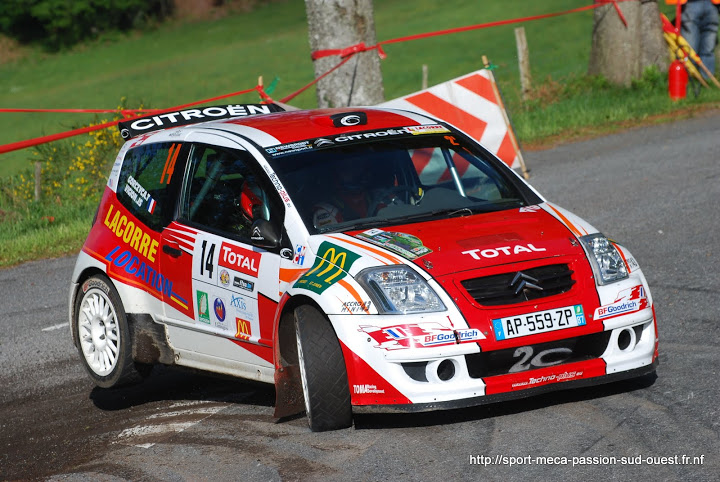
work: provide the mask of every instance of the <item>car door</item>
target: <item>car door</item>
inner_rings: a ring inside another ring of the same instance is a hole
[[[166,271],[173,274],[177,290],[188,295],[187,309],[176,309],[172,302],[166,302],[166,322],[189,331],[206,333],[231,340],[257,354],[258,347],[268,349],[260,355],[267,360],[271,355],[273,322],[277,305],[280,262],[279,250],[274,252],[253,246],[250,239],[252,222],[260,217],[281,227],[285,210],[275,190],[271,187],[251,154],[232,141],[206,133],[190,144],[190,151],[176,218],[163,232],[162,262]],[[179,336],[172,340],[176,348],[201,350],[223,358],[243,359],[242,351],[229,349],[227,345],[219,345],[203,337]]]

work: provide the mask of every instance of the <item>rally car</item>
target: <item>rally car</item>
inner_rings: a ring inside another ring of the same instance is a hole
[[[176,365],[270,383],[276,388],[275,416],[280,418],[306,412],[311,430],[322,431],[352,426],[353,411],[418,411],[472,406],[560,389],[603,383],[655,372],[659,347],[653,302],[644,274],[630,252],[578,217],[548,201],[495,156],[452,125],[417,113],[377,108],[286,111],[274,104],[218,106],[171,112],[128,120],[119,125],[126,142],[117,156],[95,218],[72,275],[69,310],[73,341],[92,380],[102,388],[140,381],[154,364]]]

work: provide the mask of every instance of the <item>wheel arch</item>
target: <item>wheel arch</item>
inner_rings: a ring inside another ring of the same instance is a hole
[[[174,364],[175,354],[168,341],[165,327],[155,322],[151,315],[142,313],[129,313],[125,311],[126,320],[130,334],[133,360],[138,363],[148,365],[159,363],[170,365]],[[120,295],[120,291],[114,280],[102,269],[96,266],[90,266],[83,270],[77,277],[70,300],[70,324],[73,343],[77,347],[77,327],[75,321],[75,307],[83,285],[86,281],[94,276],[100,275],[104,277],[111,287]],[[121,304],[124,301],[120,297]]]
[[[274,418],[282,418],[297,415],[305,410],[301,378],[298,359],[295,329],[295,319],[294,312],[297,307],[305,305],[312,306],[325,315],[324,309],[311,297],[300,293],[286,299],[282,305],[275,330],[274,346],[276,400]],[[337,333],[325,314],[327,322],[337,337]]]
[[[69,319],[73,343],[77,348],[77,335],[76,331],[77,329],[75,321],[75,307],[78,295],[82,289],[83,283],[93,276],[98,275],[103,275],[110,282],[113,287],[117,290],[112,281],[104,270],[94,266],[90,266],[82,271],[78,276],[73,286],[73,290],[70,297],[69,304]]]

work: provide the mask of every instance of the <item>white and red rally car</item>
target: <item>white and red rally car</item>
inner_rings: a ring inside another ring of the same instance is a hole
[[[76,263],[70,293],[71,333],[84,365],[97,386],[110,387],[140,380],[155,363],[180,365],[274,384],[277,396],[275,414],[278,418],[306,411],[312,431],[350,427],[353,411],[422,410],[462,407],[537,394],[548,390],[603,383],[653,372],[657,364],[657,333],[652,298],[643,273],[629,251],[569,212],[549,202],[498,159],[460,131],[436,119],[409,112],[378,109],[341,109],[279,112],[278,105],[223,105],[132,119],[120,125],[127,142],[118,154],[90,233]]]

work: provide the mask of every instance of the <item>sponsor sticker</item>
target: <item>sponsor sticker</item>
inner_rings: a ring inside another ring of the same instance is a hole
[[[485,249],[475,249],[464,251],[461,253],[469,255],[474,259],[479,260],[495,258],[500,256],[517,255],[523,253],[542,252],[546,251],[546,248],[536,247],[533,244],[530,243],[526,244],[520,244],[512,246],[504,246]]]
[[[208,294],[202,291],[196,291],[196,296],[198,311],[198,315],[199,321],[205,323],[210,324],[210,316],[209,307]]]
[[[226,317],[226,307],[223,299],[217,297],[214,302],[214,312],[216,317],[219,322],[224,322]]]
[[[148,264],[129,250],[121,250],[121,246],[117,246],[104,258],[111,266],[125,270],[126,274],[134,277],[142,284],[154,290],[159,295],[163,295],[185,309],[188,310],[188,302],[173,291],[173,282],[168,278],[160,273],[152,266]]]
[[[297,265],[301,266],[304,264],[306,249],[306,247],[302,245],[297,245],[295,251],[295,255],[292,262]]]
[[[262,255],[261,254],[238,246],[223,242],[221,248],[218,264],[223,267],[231,269],[254,277],[258,277],[258,271]]]
[[[354,253],[332,243],[325,241],[320,246],[312,268],[306,273],[295,283],[294,287],[306,289],[313,291],[319,294],[323,293],[325,290],[346,276],[347,272],[356,260],[360,258],[359,254]]]
[[[242,319],[243,318],[236,317],[236,332],[235,337],[242,340],[249,340],[252,335],[252,330],[250,321]]]
[[[430,322],[419,324],[401,324],[388,327],[366,326],[360,326],[358,331],[368,334],[377,344],[375,348],[390,350],[417,348],[423,348],[456,344],[470,342],[476,342],[485,338],[479,330],[474,328],[454,330],[437,322]]]
[[[647,308],[648,302],[643,285],[639,285],[634,287],[620,291],[617,296],[615,302],[611,304],[602,306],[595,310],[594,317],[596,320],[600,320],[635,312]]]
[[[238,288],[251,292],[254,290],[254,282],[235,276],[233,279],[233,286],[237,288]]]
[[[385,248],[410,260],[423,256],[432,252],[432,250],[424,246],[421,240],[415,236],[406,233],[398,232],[389,232],[378,229],[371,229],[355,235],[356,237]]]

